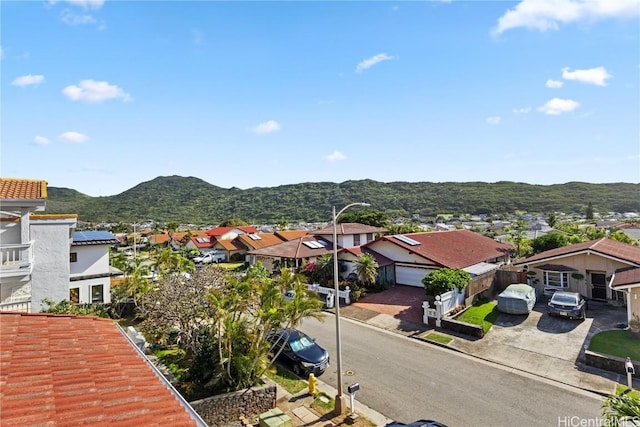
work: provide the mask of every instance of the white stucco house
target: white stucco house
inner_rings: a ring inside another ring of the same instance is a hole
[[[110,303],[110,284],[109,247],[117,242],[116,236],[108,232],[74,232],[77,225],[77,214],[48,215],[36,213],[45,209],[47,194],[47,181],[38,180],[0,178],[0,311],[39,312],[46,307],[42,301],[46,299],[56,302],[64,300],[80,303]]]
[[[70,266],[69,289],[69,295],[65,298],[75,303],[110,303],[110,282],[112,274],[109,262],[109,251],[111,246],[117,243],[117,237],[108,231],[80,231],[73,233],[69,259]]]

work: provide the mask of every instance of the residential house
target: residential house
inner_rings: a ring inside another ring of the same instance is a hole
[[[297,239],[306,235],[310,232],[306,230],[282,230],[280,231],[276,231],[275,230],[274,235],[281,239],[283,241],[287,241]]]
[[[70,256],[70,275],[69,294],[65,299],[75,303],[110,303],[110,281],[113,274],[109,264],[109,248],[117,242],[116,236],[106,231],[81,231],[73,233]]]
[[[70,267],[70,249],[72,242],[72,233],[77,223],[77,215],[45,215],[33,213],[45,209],[47,194],[47,182],[42,180],[0,178],[0,311],[15,311],[38,312],[44,308],[42,303],[45,298],[56,301],[69,299]]]
[[[236,257],[242,258],[246,252],[246,250],[243,245],[237,243],[235,238],[233,239],[229,239],[215,240],[213,246],[212,244],[212,249],[224,253],[226,257],[226,260],[232,260],[231,256],[234,256],[234,259],[238,259]],[[239,253],[241,255],[235,255]]]
[[[237,226],[235,227],[229,226],[225,227],[215,227],[208,230],[206,232],[207,235],[213,238],[217,241],[222,240],[232,240],[236,238],[239,234],[254,233],[259,232],[255,226]]]
[[[372,250],[368,247],[359,246],[359,247],[342,248],[339,252],[338,257],[341,263],[342,269],[339,273],[341,278],[347,278],[352,275],[357,275],[356,268],[356,263],[359,257],[364,254],[368,254],[372,256],[378,265],[378,270],[376,282],[382,284],[392,285],[395,281],[395,275],[394,262],[389,258]]]
[[[0,364],[0,383],[2,387],[0,402],[0,417],[2,425],[23,426],[47,425],[142,426],[194,426],[203,427],[207,425],[127,336],[113,320],[86,316],[16,313],[2,312],[0,316],[0,346],[2,353]]]
[[[624,293],[608,286],[609,279],[615,271],[631,267],[640,267],[640,247],[623,243],[606,238],[601,238],[595,240],[554,249],[539,253],[527,258],[514,262],[514,266],[519,266],[528,271],[531,278],[531,284],[544,294],[551,295],[557,290],[565,290],[578,292],[590,299],[606,301],[617,301],[624,303]]]
[[[497,270],[500,266],[510,263],[513,247],[468,230],[458,229],[459,230],[424,232],[384,236],[363,246],[362,250],[373,251],[393,261],[394,265],[394,276],[392,284],[423,287],[422,280],[427,273],[441,268],[460,269],[469,273],[474,277]]]
[[[337,245],[342,248],[357,247],[365,244],[374,240],[380,235],[384,235],[388,230],[384,228],[371,226],[357,223],[338,223],[336,229]],[[321,229],[309,232],[310,235],[316,236],[320,236],[329,241],[333,241],[333,235],[334,229],[333,225],[330,225]]]
[[[204,235],[199,235],[195,236],[192,236],[189,241],[184,247],[187,249],[195,249],[201,252],[205,251],[212,248],[214,241],[210,236]]]
[[[332,254],[333,248],[332,243],[324,238],[319,236],[306,235],[300,238],[265,247],[247,252],[249,256],[248,260],[251,265],[261,262],[267,270],[276,270],[282,267],[290,267],[297,268],[301,267],[308,262],[314,262],[323,255]]]
[[[184,232],[165,232],[148,236],[148,242],[152,245],[159,245],[171,248],[175,250],[179,250],[185,247],[194,247],[195,245],[191,243],[193,237],[208,237],[206,230],[191,230]]]
[[[610,279],[609,286],[614,294],[618,295],[622,293],[626,303],[627,309],[627,322],[629,323],[636,319],[640,319],[640,268],[634,267],[616,270]]]

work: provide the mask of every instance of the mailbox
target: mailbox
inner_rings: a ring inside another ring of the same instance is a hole
[[[348,385],[347,389],[350,394],[352,394],[359,390],[360,388],[359,384],[357,383],[354,384],[349,386]]]
[[[627,356],[625,363],[625,369],[628,374],[635,374],[635,371],[634,366],[630,358],[628,357]]]

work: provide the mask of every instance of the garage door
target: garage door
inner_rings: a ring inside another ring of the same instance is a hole
[[[422,279],[430,270],[423,268],[419,267],[401,266],[396,265],[396,284],[420,287],[424,286],[421,281]]]

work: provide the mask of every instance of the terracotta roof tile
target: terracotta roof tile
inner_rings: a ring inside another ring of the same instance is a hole
[[[297,239],[306,235],[310,233],[306,230],[286,230],[282,231],[277,231],[273,233],[282,240],[285,241]]]
[[[0,199],[47,199],[47,182],[42,180],[17,179],[9,178],[0,178]]]
[[[259,230],[254,226],[230,226],[226,227],[215,227],[208,230],[207,232],[208,236],[217,237],[221,236],[230,231],[235,229],[240,230],[246,233],[255,233]]]
[[[370,247],[374,250],[378,241],[386,241],[402,247],[413,253],[430,260],[444,267],[455,269],[462,269],[481,262],[503,257],[514,249],[511,245],[498,242],[490,238],[468,230],[453,230],[449,231],[438,231],[418,233],[411,233],[403,235],[420,243],[416,245],[411,245],[393,236],[385,236],[378,240],[363,245],[363,249]]]
[[[282,243],[285,239],[282,239],[274,233],[252,233],[250,234],[244,234],[238,235],[236,239],[240,241],[245,246],[250,250],[257,249],[274,245]],[[259,237],[256,240],[255,236]]]
[[[368,233],[386,233],[388,230],[384,228],[371,226],[365,224],[355,223],[338,223],[336,230],[337,235],[367,234]],[[333,235],[333,225],[331,224],[321,229],[310,232],[309,234],[320,235]]]
[[[2,312],[0,316],[0,343],[2,363],[0,373],[0,424],[7,426],[135,425],[198,425],[114,323],[110,320],[92,317]]]

